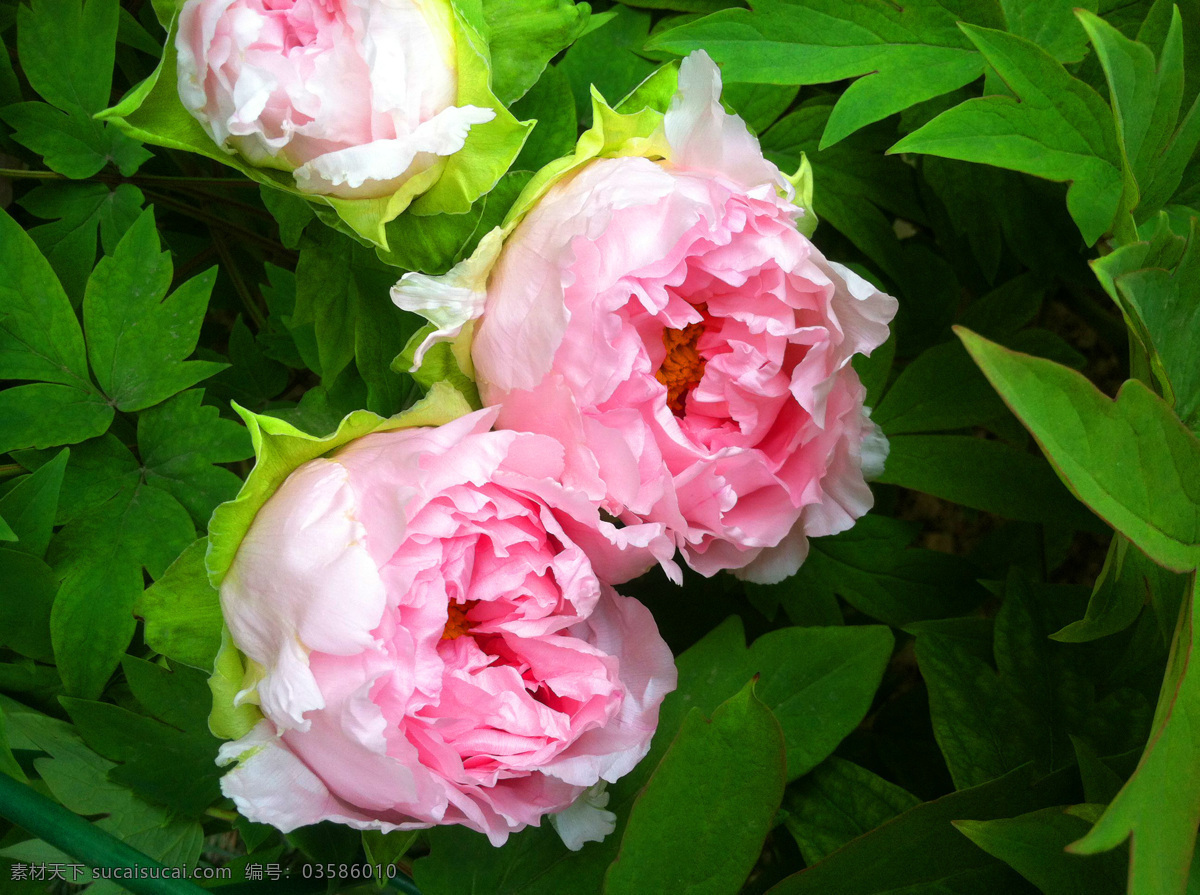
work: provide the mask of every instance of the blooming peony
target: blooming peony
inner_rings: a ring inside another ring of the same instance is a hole
[[[395,193],[406,181],[423,174],[436,176],[439,160],[462,149],[470,127],[494,119],[494,109],[456,104],[459,94],[453,13],[448,0],[187,0],[180,13],[176,42],[179,97],[217,144],[238,152],[253,165],[292,171],[299,190],[345,198],[381,197]]]
[[[443,425],[371,433],[298,467],[258,509],[220,586],[221,606],[232,640],[249,661],[236,702],[258,704],[263,719],[220,751],[219,762],[240,761],[222,780],[222,790],[246,817],[287,830],[324,820],[386,831],[459,823],[487,834],[494,844],[551,813],[565,842],[575,848],[612,830],[602,785],[629,772],[648,750],[662,700],[677,682],[672,656],[646,607],[612,589],[674,551],[659,525],[616,527],[602,519],[594,502],[557,484],[563,462],[561,446],[545,435],[489,431],[496,411],[484,409]],[[267,476],[281,454],[259,455]],[[261,490],[253,476],[243,494]]]
[[[462,358],[466,339],[483,402],[499,407],[499,427],[548,434],[565,446],[568,481],[626,522],[660,520],[674,533],[688,563],[704,575],[731,568],[749,580],[770,584],[795,572],[807,554],[807,537],[842,532],[873,505],[864,474],[879,473],[887,446],[863,408],[864,389],[849,361],[885,342],[897,302],[842,266],[827,260],[796,227],[802,214],[792,186],[767,159],[741,120],[721,109],[719,71],[706,55],[696,52],[680,65],[677,91],[665,116],[648,111],[624,117],[598,104],[596,128],[582,139],[576,157],[536,176],[505,229],[491,232],[472,257],[441,278],[408,274],[392,292],[397,305],[424,313],[438,328],[416,352],[416,362],[434,341],[453,339]],[[603,128],[626,133],[648,119],[655,123],[634,139],[612,142]]]

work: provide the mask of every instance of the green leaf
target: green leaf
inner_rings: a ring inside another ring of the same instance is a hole
[[[598,90],[602,96],[615,99],[626,95],[655,70],[656,65],[640,54],[649,34],[651,17],[649,13],[620,6],[612,18],[606,19],[602,26],[584,33],[565,53],[557,67],[568,77],[574,97],[578,120],[583,127],[591,127],[593,113],[591,89]]]
[[[1036,439],[1063,480],[1083,502],[1158,563],[1176,571],[1193,570],[1200,562],[1200,444],[1162,401],[1137,380],[1126,381],[1113,402],[1079,374],[1056,363],[1011,352],[963,329],[958,334],[996,389]]]
[[[1186,892],[1200,816],[1200,764],[1194,759],[1199,748],[1195,732],[1200,729],[1200,675],[1194,666],[1194,633],[1200,611],[1199,577],[1193,572],[1188,598],[1183,602],[1150,738],[1136,770],[1087,836],[1070,846],[1072,853],[1095,854],[1113,849],[1130,839],[1129,895],[1159,895]]]
[[[794,85],[772,85],[729,83],[723,86],[722,99],[736,115],[742,118],[753,133],[760,134],[766,130],[790,108],[797,97],[800,88]]]
[[[871,419],[889,435],[967,428],[984,424],[1007,413],[1006,407],[959,343],[950,341],[928,349],[907,365],[871,412]]]
[[[84,741],[99,754],[121,764],[109,771],[109,779],[127,786],[134,792],[151,803],[163,805],[184,816],[198,816],[221,796],[217,780],[223,772],[215,761],[219,742],[208,730],[201,717],[201,727],[181,730],[112,704],[60,696],[60,701],[71,717]]]
[[[1000,0],[1008,31],[1040,46],[1061,63],[1076,63],[1083,59],[1086,51],[1087,35],[1076,18],[1074,9],[1081,5],[1095,13],[1099,0],[1090,0],[1080,5],[1070,0]]]
[[[1121,204],[1124,187],[1121,153],[1110,109],[1091,87],[1071,76],[1052,56],[1024,39],[1000,31],[965,25],[961,26],[1014,95],[995,95],[972,99],[950,109],[896,144],[891,153],[921,153],[1008,168],[1052,180],[1072,182],[1067,197],[1068,207],[1087,244],[1091,245],[1111,227]]]
[[[1041,780],[1030,765],[1025,765],[998,779],[918,805],[867,834],[852,841],[823,860],[791,876],[769,890],[769,895],[828,895],[882,895],[888,893],[950,892],[965,895],[1005,895],[1023,891],[1021,878],[971,843],[950,824],[964,818],[983,820],[1005,817],[1072,800],[1077,784],[1073,772],[1061,772]]]
[[[387,867],[396,863],[406,854],[421,834],[421,830],[403,831],[396,831],[386,834],[376,830],[364,830],[361,834],[362,843],[368,864],[374,865],[378,864]]]
[[[1136,270],[1118,276],[1115,282],[1126,307],[1134,314],[1148,336],[1153,365],[1167,397],[1173,404],[1177,414],[1193,431],[1200,430],[1200,366],[1195,359],[1195,335],[1200,329],[1200,240],[1193,222],[1184,253],[1173,271],[1158,267]]]
[[[1200,141],[1200,104],[1194,105],[1183,124],[1176,129],[1185,87],[1183,24],[1176,8],[1157,63],[1153,51],[1145,45],[1129,39],[1099,17],[1080,10],[1079,17],[1095,48],[1109,85],[1117,131],[1141,194],[1137,209],[1138,220],[1144,220],[1168,201],[1179,185],[1185,168]]]
[[[494,892],[500,895],[557,895],[572,891],[600,891],[606,869],[615,858],[629,808],[693,707],[707,716],[759,674],[755,694],[772,711],[784,732],[788,779],[794,779],[819,764],[857,726],[868,709],[892,650],[892,634],[884,627],[787,628],[766,634],[747,649],[741,621],[733,616],[677,658],[679,687],[665,699],[650,754],[631,772],[610,787],[609,810],[617,814],[617,832],[577,853],[568,852],[548,825],[514,835],[502,849],[493,849],[481,835],[457,828],[439,828],[428,833],[432,854],[413,865],[418,886],[429,893]]]
[[[213,464],[230,463],[245,459],[254,453],[245,427],[230,420],[221,419],[217,408],[201,404],[203,390],[193,389],[175,396],[159,405],[141,413],[138,422],[138,443],[146,483],[169,493],[187,508],[197,526],[204,529],[216,505],[235,497],[242,481],[236,474]]]
[[[587,24],[589,16],[588,4],[577,5],[571,0],[483,0],[483,14],[488,27],[488,44],[491,55],[493,88],[498,98],[507,105],[523,96],[541,75],[548,61],[575,41]]]
[[[8,541],[10,542],[18,540],[17,536],[12,530],[10,526],[0,516],[0,541]]]
[[[83,315],[88,337],[88,355],[100,386],[121,411],[134,411],[152,406],[223,369],[226,365],[207,361],[185,361],[195,348],[216,272],[211,270],[186,281],[167,296],[173,275],[169,252],[161,252],[152,209],[145,211],[122,238],[114,253],[99,262],[88,282],[83,305]]]
[[[176,661],[205,670],[212,669],[221,641],[222,618],[217,591],[208,580],[205,564],[208,540],[202,537],[184,550],[160,578],[137,598],[133,612],[145,621],[145,641],[156,651]]]
[[[1160,577],[1171,574],[1159,568],[1137,549],[1132,549],[1129,540],[1118,534],[1114,534],[1104,565],[1097,580],[1084,617],[1050,635],[1055,640],[1062,642],[1084,642],[1111,635],[1125,629],[1136,620],[1150,595],[1160,586]]]
[[[548,66],[538,81],[512,108],[514,114],[523,119],[533,119],[537,122],[514,164],[514,170],[537,170],[556,159],[572,154],[579,133],[576,109],[569,78],[559,66]]]
[[[1110,854],[1098,857],[1084,857],[1063,851],[1066,846],[1086,832],[1101,806],[1080,805],[1048,808],[1014,817],[989,820],[957,820],[954,825],[976,845],[1011,866],[1047,895],[1121,895],[1125,892],[1126,858],[1120,854]]]
[[[787,811],[786,826],[797,842],[806,864],[812,865],[851,841],[920,804],[920,800],[903,789],[858,765],[832,755],[788,790],[784,804]]]
[[[12,548],[39,558],[44,555],[52,534],[64,472],[70,451],[64,449],[30,476],[21,478],[13,489],[0,498],[0,516],[5,519],[17,542]]]
[[[57,589],[57,583],[51,569],[38,557],[12,549],[0,548],[0,644],[22,655],[45,662],[54,661],[50,633],[50,613]]]
[[[864,126],[973,81],[983,72],[982,60],[956,27],[955,16],[933,0],[917,0],[900,6],[876,0],[848,4],[834,0],[759,0],[752,9],[724,10],[658,34],[646,46],[682,55],[703,48],[722,66],[725,80],[737,82],[808,85],[858,78],[840,97],[821,139],[821,149],[830,146]]]
[[[699,709],[691,708],[674,740],[632,806],[617,858],[606,873],[604,893],[678,892],[719,894],[737,891],[756,862],[784,791],[785,771],[783,732],[769,709],[755,696],[753,681],[719,706],[708,719]]]
[[[18,7],[18,51],[24,72],[31,86],[45,99],[64,110],[77,109],[90,115],[108,104],[115,50],[119,6],[116,0],[69,0],[33,0],[29,6]]]
[[[0,379],[33,379],[63,384],[85,391],[95,391],[89,378],[82,331],[68,299],[52,270],[34,242],[6,212],[0,215],[0,254],[6,261],[0,269]]]
[[[1118,689],[1103,699],[1097,699],[1087,652],[1046,639],[1083,602],[1081,590],[1043,586],[1035,589],[1013,572],[1004,590],[1004,602],[995,620],[994,635],[983,620],[957,619],[909,626],[917,633],[917,658],[929,691],[930,711],[935,735],[957,788],[980,785],[1033,759],[1044,773],[1074,761],[1068,735],[1088,737],[1109,752],[1123,751],[1140,743],[1150,711],[1145,699],[1129,690]]]
[[[34,383],[0,390],[0,453],[26,448],[45,448],[80,442],[104,433],[113,419],[113,408],[101,395],[72,386],[49,383]]]
[[[1076,529],[1099,530],[1096,521],[1061,485],[1050,468],[1035,456],[1000,442],[959,435],[899,435],[890,439],[890,451],[885,469],[878,481],[908,488],[1011,519],[1065,526]]]
[[[47,559],[64,582],[54,603],[51,625],[54,648],[62,678],[69,692],[88,699],[98,696],[129,642],[135,627],[133,607],[142,589],[142,568],[157,579],[194,538],[194,529],[186,510],[166,492],[144,484],[136,474],[117,482],[115,492],[108,500],[72,519],[52,540]]]
[[[913,621],[968,613],[984,599],[987,593],[975,582],[979,572],[961,557],[909,546],[920,533],[920,525],[870,513],[859,520],[850,530],[832,536],[812,539],[808,558],[794,577],[772,588],[777,600],[794,620],[811,601],[839,596],[870,617],[899,628]]]
[[[208,703],[210,699],[206,673],[183,665],[169,666],[165,661],[150,662],[128,654],[122,658],[121,665],[126,680],[135,698],[155,718],[180,730],[207,733]]]
[[[74,304],[80,302],[96,259],[97,232],[106,251],[113,252],[120,239],[141,213],[144,197],[138,188],[128,183],[118,184],[114,190],[109,185],[94,183],[70,184],[52,183],[35,188],[21,197],[19,204],[37,217],[53,221],[30,229],[29,234],[50,263]]]
[[[72,179],[88,178],[100,171],[109,161],[109,146],[105,126],[79,110],[65,112],[44,103],[28,102],[6,107],[0,115],[14,130],[13,139],[43,157],[47,167]]]

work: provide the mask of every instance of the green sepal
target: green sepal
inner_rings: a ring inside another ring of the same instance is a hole
[[[289,171],[251,165],[236,154],[220,148],[180,101],[177,90],[177,51],[178,15],[172,20],[160,64],[151,75],[116,105],[95,115],[98,119],[110,121],[126,134],[142,142],[197,153],[233,167],[252,180],[333,210],[349,232],[383,248],[388,248],[385,225],[412,205],[414,214],[462,213],[492,188],[517,157],[533,122],[518,122],[490,89],[490,62],[484,40],[453,0],[442,0],[448,3],[448,22],[455,37],[458,68],[458,95],[455,103],[493,109],[495,116],[491,122],[472,126],[462,150],[404,182],[394,194],[377,198],[349,199],[306,193],[295,188]]]
[[[221,645],[217,654],[209,684],[213,699],[212,710],[209,719],[209,728],[215,737],[229,740],[238,739],[248,733],[263,717],[257,705],[257,698],[252,694],[238,706],[234,704],[235,697],[243,690],[253,688],[261,677],[261,666],[243,656],[234,644],[228,627],[222,626]]]
[[[424,398],[407,410],[387,419],[362,409],[344,416],[335,433],[321,437],[309,434],[275,417],[256,414],[234,403],[233,407],[245,421],[251,436],[256,462],[236,498],[216,507],[209,527],[209,546],[205,564],[213,587],[219,587],[232,563],[239,547],[259,510],[293,471],[304,463],[322,456],[356,439],[375,432],[444,424],[470,411],[471,407],[461,393],[448,384],[436,383]]]

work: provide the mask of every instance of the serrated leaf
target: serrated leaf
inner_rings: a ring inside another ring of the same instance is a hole
[[[208,538],[201,538],[185,549],[160,578],[138,597],[134,606],[134,613],[145,621],[145,640],[154,650],[179,662],[204,670],[212,669],[221,641],[222,618],[217,590],[209,583],[205,566]]]
[[[820,765],[790,788],[785,798],[786,826],[797,842],[806,864],[812,865],[849,842],[918,805],[921,801],[903,789],[856,764],[831,755]]]
[[[1098,857],[1085,857],[1064,852],[1065,846],[1085,832],[1101,805],[1046,808],[1014,817],[989,820],[957,820],[954,826],[979,847],[1008,864],[1048,895],[1123,895],[1127,860],[1124,855],[1110,854]]]
[[[882,895],[888,893],[915,895],[919,892],[949,892],[958,895],[997,895],[1024,891],[1022,878],[971,843],[950,824],[966,817],[983,820],[1010,816],[1071,800],[1078,785],[1072,772],[1061,772],[1041,780],[1030,765],[1025,765],[996,780],[919,805],[855,840],[808,868],[787,878],[769,890],[768,895],[825,895],[833,891],[841,895]]]
[[[858,78],[840,97],[821,139],[821,149],[830,146],[864,126],[916,104],[958,88],[978,78],[983,70],[982,59],[957,29],[955,15],[933,0],[918,0],[901,6],[877,0],[849,4],[833,0],[759,0],[752,9],[724,10],[656,35],[646,46],[682,55],[703,48],[720,64],[728,81],[773,84],[816,84]]]
[[[885,469],[878,481],[915,490],[1010,519],[1066,526],[1075,529],[1100,530],[1095,520],[1057,480],[1053,470],[1036,456],[1000,442],[959,435],[898,435],[890,440],[890,451]]]
[[[114,253],[99,262],[88,282],[82,309],[88,340],[88,355],[100,386],[121,411],[134,411],[150,407],[225,368],[225,364],[183,360],[194,351],[216,273],[211,270],[186,281],[167,296],[173,273],[169,253],[161,252],[152,210],[146,210],[122,238]]]
[[[1035,438],[1061,477],[1078,498],[1160,564],[1177,571],[1193,570],[1200,562],[1200,441],[1182,425],[1165,403],[1135,379],[1125,382],[1114,401],[1106,397],[1080,374],[1052,362],[1012,352],[962,329],[959,336],[994,386]]]
[[[632,806],[617,857],[605,875],[605,895],[653,891],[721,894],[736,891],[754,866],[783,794],[785,779],[783,732],[769,709],[754,694],[753,681],[714,710],[711,719],[694,707],[685,717],[679,731]]]
[[[146,483],[170,493],[187,509],[198,527],[205,528],[214,509],[219,504],[234,497],[242,481],[235,473],[214,464],[231,463],[248,458],[254,454],[246,428],[233,421],[222,419],[216,407],[202,405],[203,389],[191,389],[139,414],[138,423],[138,443]]]
[[[541,75],[548,61],[573,42],[583,31],[589,19],[587,4],[578,5],[571,0],[483,0],[483,15],[488,27],[488,43],[491,55],[493,89],[501,101],[507,105],[523,96]]]
[[[1089,85],[1071,76],[1052,56],[1024,39],[1000,31],[963,25],[963,29],[1014,95],[996,95],[968,100],[945,112],[892,147],[891,153],[922,153],[1013,169],[1051,180],[1072,182],[1067,197],[1068,207],[1088,246],[1112,227],[1122,201],[1124,185],[1121,155],[1110,109]]]
[[[52,534],[65,467],[70,451],[64,448],[54,458],[32,474],[19,480],[14,488],[0,498],[0,518],[4,519],[17,542],[12,548],[39,558],[44,555]]]

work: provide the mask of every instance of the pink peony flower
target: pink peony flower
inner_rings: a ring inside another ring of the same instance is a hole
[[[250,682],[237,701],[258,703],[264,716],[245,736],[222,747],[219,762],[240,761],[222,780],[223,791],[246,817],[287,830],[324,820],[386,831],[459,823],[487,834],[494,844],[552,812],[564,841],[575,848],[613,829],[597,786],[625,775],[647,753],[663,698],[677,682],[672,656],[646,607],[612,589],[673,552],[670,540],[656,524],[617,528],[602,519],[593,501],[556,483],[563,467],[562,447],[545,435],[489,431],[496,411],[484,409],[442,426],[373,433],[296,469],[258,511],[220,587],[221,608],[234,643],[250,660]]]
[[[475,256],[440,279],[408,274],[392,292],[398,306],[425,313],[439,328],[416,354],[438,339],[470,339],[470,356],[484,404],[499,406],[498,426],[554,436],[567,450],[567,483],[583,490],[624,521],[662,521],[673,531],[688,563],[705,576],[727,568],[754,582],[774,583],[795,572],[807,554],[807,538],[844,531],[873,504],[863,473],[879,473],[887,446],[863,408],[864,389],[849,361],[885,342],[897,302],[842,266],[827,260],[796,227],[801,215],[792,186],[767,159],[742,121],[719,106],[720,73],[704,53],[695,53],[680,66],[678,91],[654,132],[604,151],[617,157],[598,157],[533,180],[540,197],[517,202],[524,219],[486,237]],[[581,139],[578,157],[607,138],[603,133]],[[597,121],[622,117],[600,107]]]
[[[301,191],[347,198],[369,198],[392,194],[406,181],[436,165],[440,158],[461,150],[471,126],[492,120],[495,111],[470,105],[456,106],[458,79],[452,11],[448,0],[188,0],[181,9],[177,39],[179,97],[217,144],[238,152],[254,165],[292,171]]]

